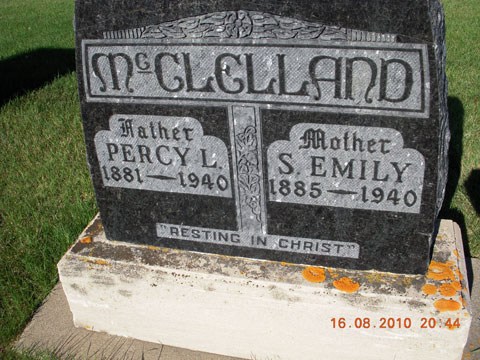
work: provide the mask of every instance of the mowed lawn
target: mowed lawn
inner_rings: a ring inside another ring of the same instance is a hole
[[[94,196],[86,164],[76,81],[74,71],[73,0],[1,0],[0,5],[0,85],[3,103],[5,98],[13,98],[0,108],[0,147],[1,151],[0,174],[0,352],[19,332],[29,318],[57,281],[56,263],[96,212]],[[26,93],[22,93],[21,87],[27,87]],[[59,72],[51,64],[57,64]]]
[[[0,174],[0,354],[20,332],[32,314],[57,281],[56,263],[96,212],[94,197],[85,160],[85,153],[75,75],[74,71],[73,0],[0,0],[0,149],[1,153]],[[480,121],[479,117],[480,79],[477,60],[480,56],[480,0],[444,0],[447,19],[448,73],[450,88],[449,95],[452,129],[451,162],[447,205],[441,215],[455,220],[461,224],[471,256],[480,257]]]

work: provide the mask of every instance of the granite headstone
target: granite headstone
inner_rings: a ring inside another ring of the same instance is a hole
[[[78,80],[87,152],[99,209],[108,239],[239,256],[307,264],[408,273],[424,273],[428,265],[437,214],[443,199],[447,168],[448,126],[446,99],[444,28],[443,12],[438,0],[366,1],[348,0],[326,1],[285,0],[254,2],[242,0],[196,1],[112,1],[76,0],[76,37]]]

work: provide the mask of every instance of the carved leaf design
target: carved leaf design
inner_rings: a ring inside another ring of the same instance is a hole
[[[123,38],[138,38],[157,39],[170,38],[174,39],[193,38],[231,38],[240,39],[244,38],[261,39],[279,39],[283,40],[294,39],[315,39],[321,41],[365,41],[396,42],[396,36],[391,34],[382,34],[359,30],[355,30],[309,22],[292,18],[254,11],[238,10],[240,11],[228,11],[212,13],[168,22],[157,25],[152,25],[141,28],[125,30],[109,31],[104,33],[104,38],[116,39]]]
[[[235,140],[237,152],[237,168],[239,185],[242,190],[240,193],[241,197],[241,201],[247,205],[255,216],[257,221],[261,221],[260,216],[261,212],[260,197],[261,186],[260,185],[261,179],[259,175],[259,167],[257,133],[257,129],[253,126],[247,126],[243,131],[235,137]]]

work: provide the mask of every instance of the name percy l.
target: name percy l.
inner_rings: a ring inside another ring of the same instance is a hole
[[[274,102],[326,103],[353,106],[409,103],[411,108],[420,108],[422,100],[424,70],[421,49],[406,50],[341,48],[252,47],[208,45],[202,46],[149,46],[131,45],[126,47],[112,46],[108,48],[91,46],[87,47],[87,56],[90,69],[90,88],[92,95],[109,95],[122,94],[132,96],[186,98],[269,101]]]

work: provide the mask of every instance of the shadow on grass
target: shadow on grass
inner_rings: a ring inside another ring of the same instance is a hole
[[[19,96],[43,86],[50,82],[57,77],[71,72],[75,70],[75,53],[74,49],[51,49],[44,48],[21,54],[0,61],[0,107],[15,97]]]
[[[448,180],[441,215],[446,215],[450,209],[453,197],[459,182],[461,171],[461,162],[463,150],[463,138],[464,116],[464,108],[462,103],[457,97],[448,97],[449,121],[451,136],[449,148],[449,161]]]
[[[476,213],[480,215],[480,169],[473,169],[464,184],[472,205],[475,209]]]
[[[468,241],[464,214],[457,209],[453,209],[451,208],[453,197],[459,183],[461,171],[461,162],[463,150],[463,137],[464,115],[464,110],[462,102],[457,97],[448,97],[449,121],[451,136],[449,148],[449,163],[448,178],[443,205],[440,214],[440,218],[444,218],[453,220],[460,226],[464,240],[466,255],[470,256],[470,252],[468,248]]]
[[[472,264],[470,259],[471,255],[468,243],[467,229],[464,214],[459,209],[451,208],[453,197],[459,183],[461,172],[461,162],[463,151],[464,108],[461,100],[455,97],[448,97],[449,121],[451,136],[449,148],[449,165],[448,178],[443,205],[439,217],[446,219],[450,219],[456,222],[460,227],[463,239],[464,252],[466,257],[467,274],[469,281],[470,292],[473,281],[473,275]]]

